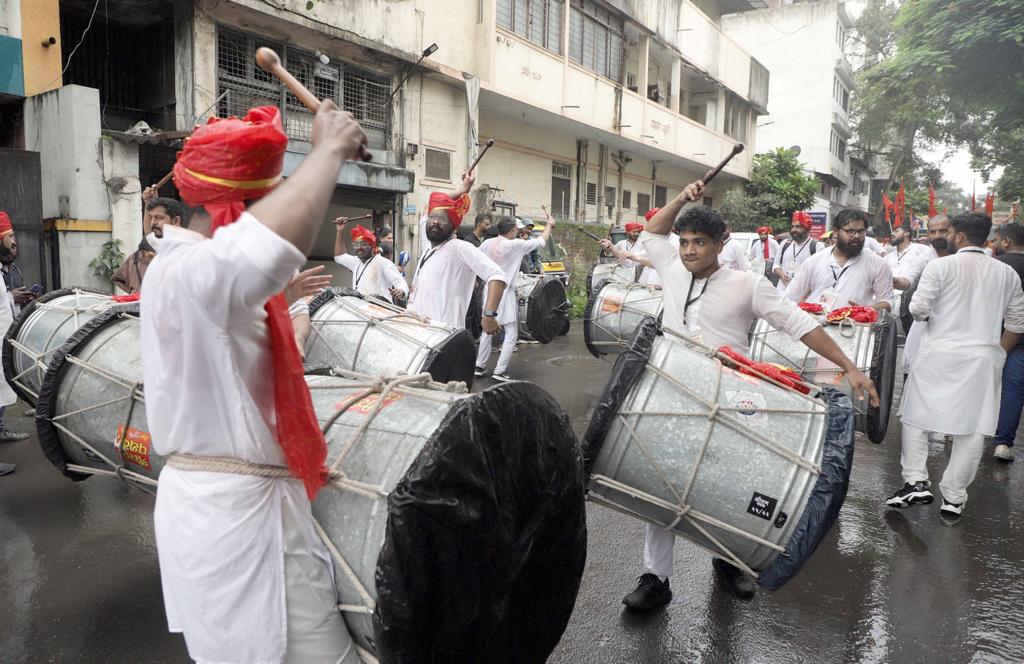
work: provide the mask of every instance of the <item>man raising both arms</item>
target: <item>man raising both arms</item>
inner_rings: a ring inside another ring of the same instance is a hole
[[[461,188],[449,195],[439,192],[430,193],[428,205],[428,213],[421,222],[423,246],[429,246],[418,262],[409,297],[408,310],[432,320],[437,320],[457,329],[465,329],[465,319],[472,295],[476,276],[486,283],[481,325],[484,333],[493,334],[500,329],[497,319],[497,309],[506,286],[507,278],[499,266],[470,243],[456,238],[455,233],[469,207],[469,198],[467,194],[475,180],[470,171],[463,175]]]
[[[763,275],[721,268],[717,257],[722,250],[725,225],[717,213],[703,206],[691,208],[675,224],[679,237],[679,249],[668,237],[673,221],[686,202],[700,199],[704,184],[698,181],[691,184],[649,221],[640,241],[662,279],[664,299],[664,327],[682,334],[699,335],[708,347],[729,346],[738,350],[746,347],[748,331],[756,318],[764,318],[777,329],[799,339],[812,350],[841,367],[855,393],[868,392],[872,405],[878,406],[878,397],[873,384],[841,350],[816,321],[777,291]],[[669,603],[671,596],[668,578],[672,573],[674,534],[669,530],[648,524],[644,555],[645,573],[641,575],[637,589],[622,599],[632,609],[649,610]],[[744,599],[753,597],[753,582],[732,565],[717,558],[712,562],[717,575],[728,591]]]
[[[336,227],[335,262],[352,271],[353,288],[363,294],[378,297],[388,302],[399,304],[404,302],[408,289],[404,278],[392,261],[377,253],[377,240],[375,235],[367,229],[358,225],[351,230],[351,238],[356,256],[347,254],[344,239],[344,232],[349,221],[347,217],[340,217],[334,220]]]
[[[556,221],[548,213],[546,227],[539,237],[528,239],[518,239],[517,221],[512,217],[501,217],[498,222],[498,236],[484,241],[479,250],[496,263],[503,271],[507,280],[507,286],[498,308],[497,320],[504,330],[505,335],[500,354],[492,378],[503,382],[512,380],[506,373],[518,339],[518,305],[516,287],[522,259],[532,251],[538,250],[546,244]],[[489,333],[481,335],[476,363],[475,376],[483,376],[492,349],[493,335]]]

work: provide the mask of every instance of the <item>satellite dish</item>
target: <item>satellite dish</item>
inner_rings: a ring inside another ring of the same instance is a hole
[[[798,144],[790,147],[787,151],[795,157],[799,156],[801,153],[801,148]]]

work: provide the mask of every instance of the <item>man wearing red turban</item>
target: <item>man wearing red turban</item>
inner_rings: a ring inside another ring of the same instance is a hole
[[[421,221],[421,246],[426,247],[417,264],[409,297],[408,310],[432,320],[437,320],[457,329],[465,329],[467,312],[471,302],[476,277],[486,284],[486,293],[480,325],[485,333],[492,334],[501,329],[497,319],[498,307],[507,283],[507,278],[499,266],[472,244],[456,237],[455,233],[469,208],[468,193],[475,179],[470,171],[463,174],[461,187],[450,195],[440,192],[431,192],[428,203],[428,213]]]
[[[303,264],[318,232],[342,164],[356,154],[366,139],[358,123],[328,100],[314,117],[311,152],[285,184],[281,184],[286,137],[277,107],[255,108],[242,119],[212,120],[189,137],[174,167],[175,182],[185,202],[197,208],[188,230],[166,225],[162,238],[152,240],[157,254],[148,268],[141,292],[142,365],[146,388],[146,413],[155,452],[168,457],[160,479],[154,517],[164,597],[170,631],[183,632],[190,656],[197,661],[261,662],[329,660],[356,661],[350,639],[337,610],[329,559],[312,526],[310,502],[323,482],[326,447],[313,411],[282,290]],[[276,479],[251,475],[251,464],[288,468],[292,478]],[[219,457],[223,464],[213,471],[209,457]]]
[[[5,379],[0,386],[0,442],[9,442],[25,440],[29,438],[29,434],[11,431],[7,429],[4,419],[6,407],[15,403],[17,399],[16,395],[8,385]],[[13,322],[16,312],[20,310],[19,304],[14,300],[18,290],[27,292],[24,288],[12,288],[10,292],[5,283],[0,282],[0,329],[7,330]],[[12,223],[6,212],[0,210],[0,259],[9,258],[12,262],[17,253],[17,246]],[[13,472],[14,464],[0,464],[0,467],[7,467],[7,472],[0,471],[0,475]]]
[[[762,226],[755,229],[758,235],[759,241],[754,243],[751,247],[749,257],[752,263],[763,262],[767,267],[775,258],[779,249],[779,245],[772,235],[772,229],[768,226]]]
[[[613,245],[610,240],[601,240],[602,255],[615,257],[622,266],[636,268],[644,264],[638,260],[635,254],[641,254],[640,247],[637,243],[639,236],[643,229],[643,224],[635,222],[629,222],[624,225],[627,237]]]
[[[791,239],[787,239],[781,244],[773,270],[774,275],[778,278],[777,288],[780,292],[784,292],[805,261],[822,247],[817,241],[810,237],[810,232],[812,225],[812,218],[808,213],[801,211],[793,212],[790,233]]]
[[[336,227],[335,252],[334,261],[351,271],[353,288],[366,295],[377,297],[391,303],[404,304],[408,291],[405,279],[394,263],[376,252],[377,238],[370,230],[358,225],[351,229],[350,234],[355,256],[347,253],[344,240],[344,232],[349,222],[348,218],[340,217],[334,220]]]

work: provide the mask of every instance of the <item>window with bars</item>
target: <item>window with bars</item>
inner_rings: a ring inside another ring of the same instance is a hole
[[[596,183],[588,182],[586,185],[586,194],[585,203],[591,205],[596,205],[597,193],[597,187]]]
[[[631,208],[632,204],[632,192],[629,190],[623,190],[622,201],[622,205],[623,209],[627,209]]]
[[[433,148],[425,147],[425,177],[432,179],[451,181],[451,152]]]
[[[637,214],[644,215],[651,209],[650,200],[650,195],[645,193],[637,193]]]
[[[659,185],[655,186],[654,206],[658,208],[666,206],[667,201],[667,187]]]
[[[290,138],[302,141],[311,141],[313,115],[270,74],[256,66],[253,55],[258,47],[267,46],[281,54],[283,66],[320,99],[331,99],[340,107],[354,115],[367,134],[369,146],[374,149],[386,149],[388,145],[390,106],[386,101],[391,91],[391,79],[342,64],[323,64],[313,54],[281,44],[220,27],[217,34],[217,64],[218,96],[226,92],[218,107],[218,114],[223,117],[232,115],[242,117],[252,106],[273,105],[281,109],[286,132]]]
[[[558,54],[562,54],[562,37],[564,4],[563,0],[497,0],[496,15],[497,25],[511,31],[535,44]]]
[[[552,163],[552,176],[564,179],[571,179],[572,168],[571,164],[554,161]]]
[[[570,12],[569,41],[569,54],[570,60],[600,75],[620,83],[623,67],[623,21],[612,13],[597,7],[591,0],[577,1],[573,5]]]

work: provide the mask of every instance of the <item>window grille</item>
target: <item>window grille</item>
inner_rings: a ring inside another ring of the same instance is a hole
[[[451,153],[447,151],[427,147],[425,150],[425,176],[432,179],[445,180],[447,181],[451,179]]]

